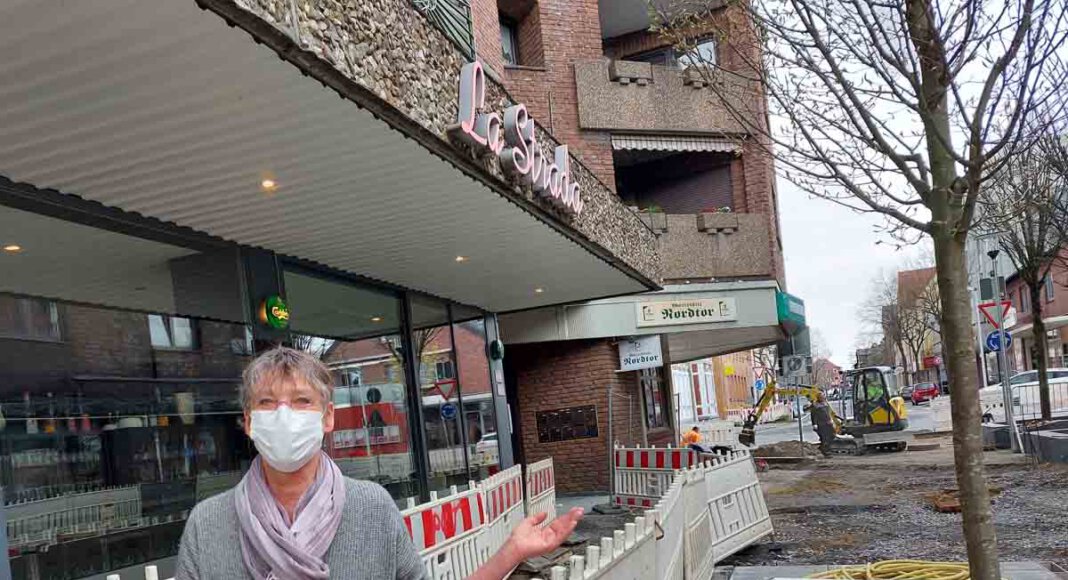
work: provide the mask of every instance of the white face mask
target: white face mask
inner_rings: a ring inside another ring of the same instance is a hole
[[[256,410],[251,412],[251,423],[250,436],[262,457],[272,468],[285,473],[295,472],[309,462],[320,449],[324,435],[323,424],[323,413],[318,411],[295,411],[286,405],[272,411]]]

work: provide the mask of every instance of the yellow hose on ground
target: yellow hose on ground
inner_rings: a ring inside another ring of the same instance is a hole
[[[890,579],[913,580],[968,580],[970,576],[969,568],[967,563],[954,562],[935,562],[915,560],[890,560],[866,564],[862,566],[849,566],[810,575],[808,578],[832,580],[879,580]]]

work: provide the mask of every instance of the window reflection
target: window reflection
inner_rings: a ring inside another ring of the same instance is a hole
[[[399,335],[390,335],[356,341],[333,341],[321,356],[332,370],[335,381],[335,429],[327,442],[330,453],[346,476],[377,482],[386,488],[401,506],[407,497],[415,497],[419,492],[413,482],[415,476],[411,453],[407,399]]]
[[[41,322],[18,334],[4,332],[0,342],[0,478],[7,521],[7,538],[14,578],[80,578],[175,555],[186,517],[197,501],[233,487],[247,467],[252,453],[241,428],[237,395],[240,373],[249,356],[232,345],[244,345],[248,335],[245,325],[133,312],[0,295],[0,304],[32,304]],[[183,350],[161,350],[152,322],[165,324],[170,349],[181,346]],[[197,328],[202,340],[195,341],[192,329]]]

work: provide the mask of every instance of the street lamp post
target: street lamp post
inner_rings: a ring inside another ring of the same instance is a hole
[[[1009,432],[1011,448],[1015,452],[1021,451],[1013,412],[1011,388],[1009,377],[1009,369],[1007,355],[1007,339],[1008,334],[1004,329],[1004,310],[1002,306],[1004,299],[1002,285],[998,282],[997,269],[997,259],[1000,251],[995,249],[986,253],[991,258],[993,267],[992,278],[997,290],[996,292],[997,300],[994,308],[997,314],[997,342],[999,346],[997,353],[999,364],[999,372],[1002,385],[1005,418],[1010,430]]]

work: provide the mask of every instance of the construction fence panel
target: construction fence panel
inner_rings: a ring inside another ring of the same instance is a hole
[[[670,448],[615,447],[613,460],[615,475],[612,501],[617,505],[635,507],[652,508],[667,491],[674,479],[676,470],[688,468],[698,462],[698,454],[690,449]]]
[[[740,448],[738,437],[741,431],[741,427],[737,427],[732,423],[721,421],[705,421],[697,424],[702,437],[701,445],[707,448],[718,446],[732,448]]]
[[[487,558],[498,551],[525,516],[524,510],[523,479],[522,465],[515,465],[484,480],[475,486],[481,494],[487,513],[487,529],[481,540],[480,548]]]
[[[662,535],[656,542],[656,578],[663,580],[684,580],[685,576],[685,505],[683,495],[685,481],[679,476],[669,488],[668,492],[662,497],[653,510],[645,512],[647,519],[652,520]]]
[[[567,567],[559,566],[553,567],[550,572],[550,580],[645,580],[656,577],[657,555],[656,527],[653,520],[640,515],[634,522],[625,524],[624,530],[615,530],[612,538],[602,538],[600,544],[587,546],[585,555],[572,556]]]
[[[703,474],[707,511],[710,517],[710,529],[713,561],[718,562],[773,532],[772,524],[763,493],[756,475],[755,465],[748,451],[735,451],[730,458],[723,457],[702,470]]]
[[[477,488],[462,492],[455,492],[440,499],[432,492],[431,501],[402,511],[403,521],[422,559],[429,578],[433,580],[460,580],[473,573],[486,559],[484,552],[480,551],[481,538],[486,529],[486,513],[481,490]]]
[[[547,513],[548,515],[543,525],[550,523],[556,516],[556,506],[555,477],[553,461],[551,457],[529,465],[526,474],[526,513],[532,515]]]

